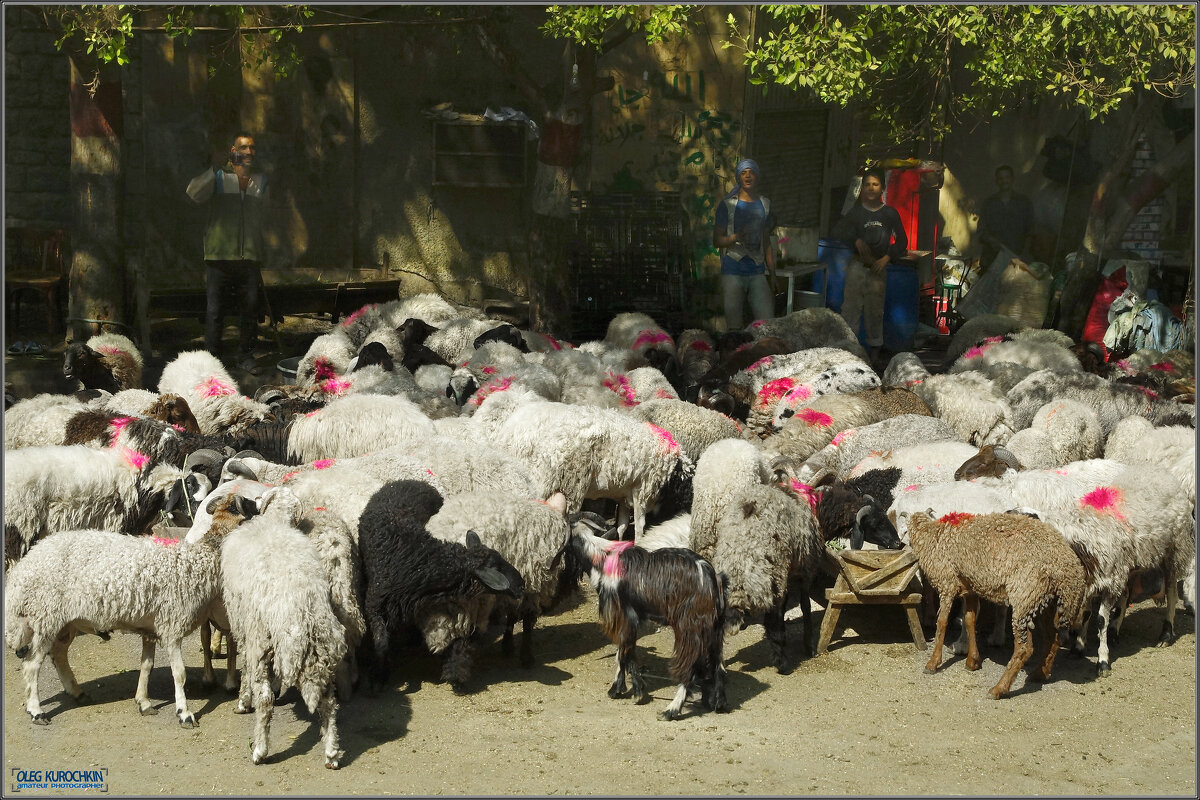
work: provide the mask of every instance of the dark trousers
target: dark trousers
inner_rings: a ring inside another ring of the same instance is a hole
[[[205,262],[207,266],[207,301],[205,331],[205,347],[210,353],[219,354],[224,318],[228,310],[228,301],[231,295],[236,295],[240,311],[239,350],[244,355],[251,353],[257,344],[257,296],[260,277],[258,263],[253,261],[228,261],[210,260]]]

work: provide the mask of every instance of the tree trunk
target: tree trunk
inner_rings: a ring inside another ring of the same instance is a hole
[[[123,220],[122,115],[122,91],[118,70],[83,68],[71,57],[69,108],[71,129],[70,193],[73,203],[72,257],[69,275],[68,317],[77,320],[110,320],[122,323],[129,322],[125,306],[126,282],[122,227]],[[69,326],[68,339],[81,341],[101,329],[97,323],[76,321]]]
[[[1118,182],[1127,172],[1139,139],[1160,107],[1159,101],[1140,102],[1123,135],[1121,148],[1109,162],[1096,187],[1083,240],[1077,251],[1077,259],[1070,264],[1060,299],[1057,329],[1080,342],[1092,300],[1101,278],[1102,258],[1117,248],[1128,227],[1142,207],[1161,193],[1193,158],[1194,133],[1190,133],[1168,153],[1159,157],[1150,171],[1118,188]]]

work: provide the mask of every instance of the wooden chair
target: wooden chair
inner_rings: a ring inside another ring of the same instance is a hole
[[[5,285],[5,303],[11,332],[15,333],[18,328],[21,291],[32,292],[40,296],[45,304],[48,333],[56,335],[62,332],[60,307],[63,289],[67,282],[63,253],[66,237],[65,230],[28,227],[14,227],[6,229]]]

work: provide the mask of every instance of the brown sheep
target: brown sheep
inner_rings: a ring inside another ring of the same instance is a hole
[[[1022,466],[1014,454],[1006,448],[998,445],[989,444],[983,446],[978,453],[963,463],[954,474],[954,480],[970,480],[981,477],[998,477],[1008,470],[1022,470]]]
[[[1014,652],[1002,676],[989,692],[997,700],[1009,691],[1016,674],[1035,651],[1030,632],[1038,618],[1051,611],[1053,623],[1044,627],[1048,651],[1040,667],[1029,674],[1032,681],[1048,680],[1060,642],[1081,624],[1084,598],[1097,562],[1086,550],[1068,543],[1054,527],[1019,513],[977,515],[955,512],[934,520],[931,511],[909,515],[907,532],[925,578],[938,595],[940,602],[934,649],[924,671],[933,675],[940,664],[945,634],[953,599],[964,596],[964,622],[968,637],[967,670],[979,669],[982,660],[976,643],[975,624],[980,598],[999,604],[1008,602],[1013,609]]]

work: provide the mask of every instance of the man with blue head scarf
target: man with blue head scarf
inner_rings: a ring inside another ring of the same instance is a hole
[[[736,166],[737,183],[716,208],[713,236],[713,245],[722,250],[721,271],[726,327],[730,331],[742,329],[744,303],[748,299],[754,319],[768,319],[774,315],[775,254],[770,239],[775,226],[768,199],[759,193],[760,169],[753,159],[743,159]]]

